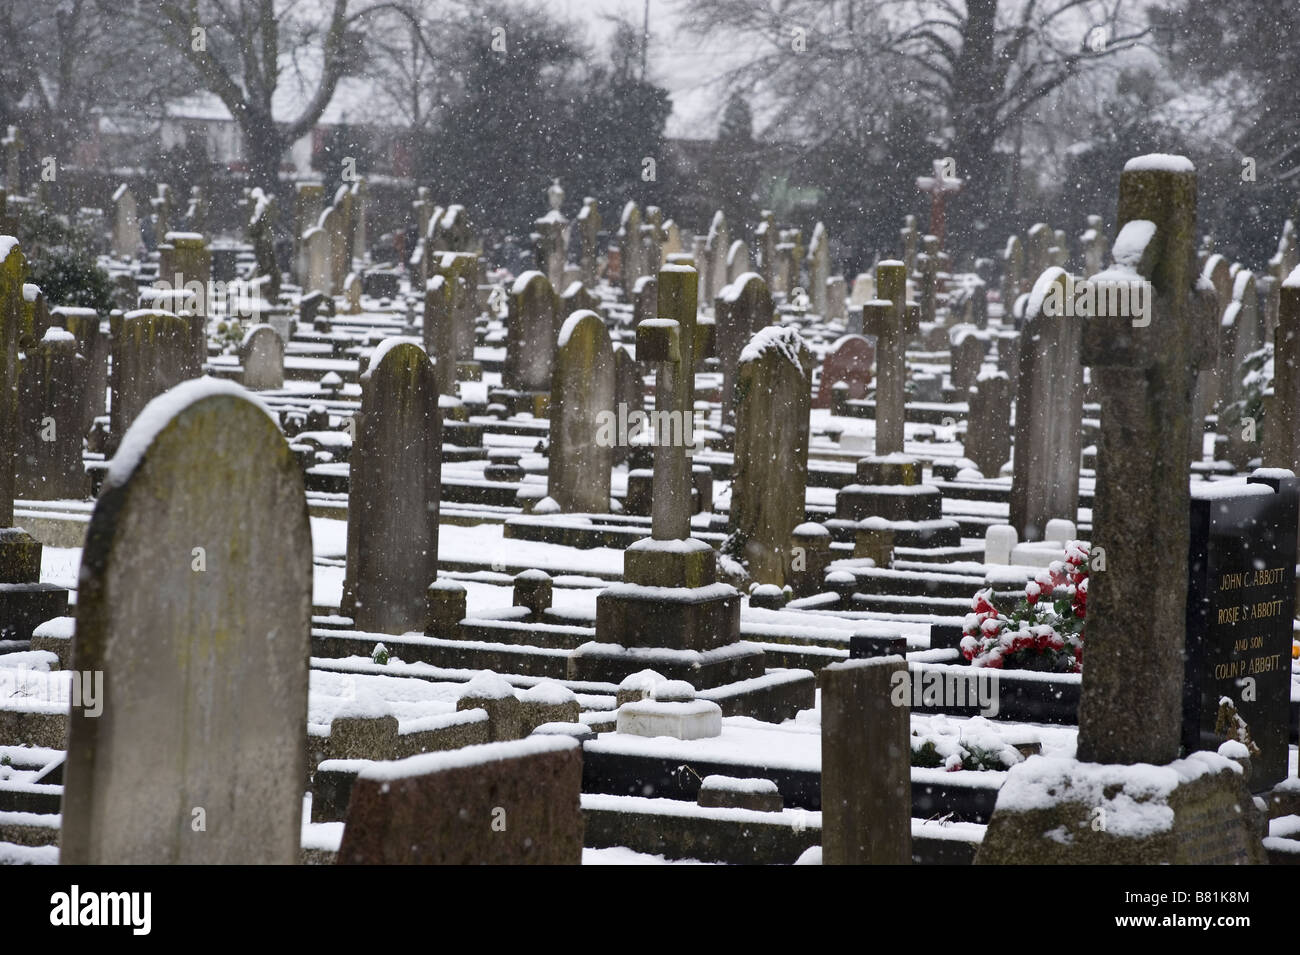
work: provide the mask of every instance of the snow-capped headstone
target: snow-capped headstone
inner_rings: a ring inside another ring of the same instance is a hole
[[[598,262],[600,253],[598,237],[602,226],[602,222],[595,197],[584,197],[583,205],[577,216],[578,234],[580,247],[579,262],[581,281],[587,288],[595,288],[597,281]]]
[[[875,284],[876,298],[863,304],[864,333],[876,337],[876,360],[877,368],[875,454],[879,456],[902,452],[904,447],[905,399],[906,377],[905,349],[908,341],[917,331],[920,312],[918,305],[906,301],[907,271],[903,262],[895,260],[877,262]]]
[[[757,261],[758,271],[766,286],[775,293],[776,271],[776,248],[778,237],[774,213],[769,210],[761,210],[760,221],[754,232],[754,243],[757,250]]]
[[[151,402],[132,427],[110,467],[92,516],[82,557],[72,662],[81,670],[103,673],[106,698],[98,716],[76,706],[70,711],[60,861],[66,864],[183,863],[297,863],[306,761],[306,728],[312,585],[311,535],[300,468],[271,416],[235,384],[206,380],[185,383]]]
[[[808,292],[811,298],[811,309],[815,314],[824,318],[828,317],[827,292],[827,285],[830,275],[830,251],[828,234],[823,223],[819,222],[814,227],[807,258],[808,280]]]
[[[1080,359],[1083,318],[1062,314],[1056,304],[1067,295],[1071,280],[1064,270],[1054,267],[1041,274],[1031,294],[1021,337],[1016,403],[1014,471],[1010,499],[1010,521],[1023,541],[1041,541],[1048,519],[1057,518],[1075,519],[1078,506],[1079,473],[1082,443],[1083,366]]]
[[[521,740],[474,745],[448,752],[424,754],[397,761],[373,763],[362,770],[352,788],[338,859],[339,864],[467,865],[492,864],[577,865],[581,863],[584,827],[580,804],[583,750],[573,738],[546,734]]]
[[[750,253],[748,247],[742,239],[734,239],[726,255],[726,284],[730,284],[750,270]]]
[[[753,581],[784,587],[793,557],[790,534],[804,521],[809,437],[810,385],[813,356],[793,326],[770,326],[757,332],[740,356],[733,400],[736,426],[731,505],[728,526],[734,556],[743,561]]]
[[[1190,539],[1187,445],[1194,378],[1214,339],[1216,303],[1212,291],[1196,284],[1196,172],[1184,157],[1148,156],[1129,161],[1121,178],[1114,268],[1092,279],[1124,284],[1147,283],[1155,301],[1144,317],[1106,303],[1086,324],[1082,357],[1097,378],[1102,408],[1093,521],[1093,552],[1104,546],[1107,564],[1089,575],[1087,648],[1083,657],[1077,759],[1034,757],[1010,769],[976,860],[982,863],[1214,863],[1263,861],[1263,827],[1239,763],[1216,753],[1197,752],[1181,760]]]
[[[27,347],[21,360],[18,384],[18,444],[16,480],[16,493],[20,498],[43,500],[84,498],[90,490],[82,459],[88,363],[85,357],[79,354],[76,336],[64,329],[52,327],[46,330],[42,340]]]
[[[1101,397],[1101,424],[1093,514],[1093,544],[1106,548],[1108,570],[1090,576],[1088,646],[1080,705],[1079,758],[1085,761],[1165,764],[1178,756],[1186,608],[1189,495],[1186,454],[1194,373],[1209,356],[1216,306],[1213,296],[1197,291],[1195,263],[1196,173],[1184,159],[1172,168],[1127,168],[1121,177],[1118,221],[1122,227],[1113,254],[1121,256],[1128,222],[1153,223],[1147,243],[1134,250],[1136,269],[1112,268],[1113,280],[1149,282],[1154,300],[1147,322],[1130,314],[1088,318],[1082,357],[1091,366]],[[1132,731],[1131,719],[1138,700],[1144,716],[1142,733]]]
[[[0,638],[10,640],[29,640],[33,629],[42,622],[65,614],[67,606],[67,590],[40,582],[42,545],[24,530],[14,526],[15,456],[17,452],[18,404],[15,400],[0,401]],[[16,238],[0,235],[0,395],[14,395],[19,379],[18,344],[24,300],[23,289],[27,265]]]
[[[982,475],[989,478],[998,477],[1001,467],[1011,458],[1011,433],[1010,416],[1012,391],[1010,378],[1006,373],[989,368],[982,372],[967,393],[969,410],[964,445],[964,455],[972,460]]]
[[[701,260],[702,283],[701,296],[704,302],[712,303],[724,287],[730,283],[727,260],[731,245],[727,221],[723,212],[719,209],[713,216],[706,239],[704,256]]]
[[[378,347],[361,379],[362,395],[350,465],[346,572],[341,613],[351,617],[359,630],[398,634],[425,629],[427,587],[436,578],[441,465],[442,423],[433,365],[420,347],[408,341],[388,339]]]
[[[986,343],[974,325],[958,325],[953,327],[949,334],[950,346],[950,376],[952,387],[959,393],[963,393],[974,384],[977,379],[986,356]]]
[[[646,273],[641,243],[641,231],[642,225],[640,209],[634,201],[628,201],[622,210],[617,238],[620,262],[620,280],[626,297],[631,298],[637,279]]]
[[[1003,324],[1011,324],[1013,302],[1020,296],[1024,266],[1024,248],[1018,236],[1012,235],[1008,240],[1002,254],[1003,264],[1003,272],[1000,296],[1003,310]]]
[[[556,343],[550,395],[550,442],[548,454],[548,495],[566,512],[605,513],[609,511],[611,471],[615,444],[619,441],[615,403],[615,358],[607,329],[597,312],[585,309],[573,312],[563,324]]]
[[[516,279],[510,293],[506,324],[507,334],[507,352],[501,379],[505,387],[523,392],[549,392],[553,360],[553,348],[559,330],[557,319],[560,304],[558,295],[545,275],[538,271],[527,271]]]
[[[912,861],[911,838],[912,803],[909,732],[911,695],[904,693],[899,703],[899,686],[907,687],[907,662],[896,655],[833,663],[821,670],[821,790],[823,862],[830,865],[908,864]]]
[[[196,359],[193,338],[193,327],[189,319],[164,311],[142,309],[121,314],[114,312],[110,317],[111,349],[110,387],[112,395],[110,414],[110,432],[112,444],[116,445],[145,406],[157,396],[186,380],[199,377],[202,370]]]
[[[757,273],[747,272],[722,289],[715,302],[715,320],[716,342],[720,369],[723,377],[722,402],[724,409],[730,409],[740,355],[753,336],[762,328],[771,324],[774,316],[774,306],[768,287]]]
[[[114,208],[114,221],[111,250],[116,257],[134,257],[141,244],[140,225],[136,200],[127,185],[123,182],[112,196]]]

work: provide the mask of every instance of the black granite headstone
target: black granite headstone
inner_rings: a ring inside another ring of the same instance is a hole
[[[1216,483],[1193,485],[1192,500],[1182,745],[1189,751],[1218,748],[1226,737],[1215,730],[1222,697],[1231,698],[1260,752],[1252,761],[1251,791],[1264,791],[1288,776],[1292,627],[1295,605],[1295,571],[1297,548],[1298,485],[1289,471],[1259,470],[1244,485]]]

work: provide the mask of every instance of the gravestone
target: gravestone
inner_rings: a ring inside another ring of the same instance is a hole
[[[110,436],[114,447],[146,405],[159,395],[186,380],[199,377],[202,371],[196,360],[191,323],[185,318],[163,311],[140,309],[123,314],[113,313],[110,317],[111,339],[111,361],[109,383],[112,396],[110,411]]]
[[[754,231],[754,239],[757,256],[758,271],[768,289],[775,292],[776,270],[776,247],[778,239],[774,213],[769,210],[761,210],[759,224]]]
[[[875,287],[877,298],[863,304],[864,332],[876,337],[876,354],[877,372],[875,422],[875,455],[880,456],[904,452],[904,438],[906,373],[905,350],[909,338],[918,330],[919,307],[905,300],[907,281],[906,266],[899,260],[883,260],[876,265]]]
[[[983,863],[1211,863],[1263,861],[1263,826],[1238,763],[1218,753],[1195,752],[1181,760],[1185,637],[1188,620],[1188,556],[1191,546],[1187,449],[1193,383],[1199,364],[1208,360],[1216,316],[1212,293],[1198,289],[1195,262],[1196,172],[1184,157],[1153,155],[1128,161],[1121,178],[1114,267],[1092,279],[1112,286],[1148,283],[1155,305],[1141,322],[1127,309],[1105,305],[1087,322],[1082,356],[1098,379],[1102,407],[1092,545],[1105,547],[1108,569],[1089,576],[1087,641],[1081,689],[1077,759],[1035,756],[1009,770],[976,860]]]
[[[639,208],[634,201],[629,201],[623,208],[620,219],[620,227],[617,234],[617,242],[620,259],[620,280],[626,297],[631,298],[637,279],[646,273],[641,241],[642,220]]]
[[[28,265],[16,239],[10,236],[0,236],[0,395],[10,395],[10,400],[0,401],[0,640],[29,640],[35,627],[45,621],[66,613],[68,591],[40,581],[42,545],[14,523],[15,455],[17,450],[18,404],[12,397],[17,390],[19,377],[18,340],[23,308],[23,289]]]
[[[16,462],[16,493],[20,498],[41,500],[82,499],[88,495],[89,485],[82,458],[88,362],[78,351],[77,339],[72,333],[60,328],[48,328],[40,342],[28,347],[21,361],[18,382],[18,448]]]
[[[331,237],[328,231],[318,226],[313,226],[304,232],[301,241],[306,276],[301,281],[305,291],[318,292],[328,296],[333,294]]]
[[[249,241],[253,246],[257,267],[257,275],[268,278],[265,297],[269,301],[274,302],[278,299],[281,281],[281,273],[275,252],[275,232],[278,220],[278,207],[275,197],[267,194],[258,186],[250,191],[247,212],[246,232]]]
[[[732,284],[741,276],[750,271],[750,256],[748,247],[743,240],[737,239],[732,241],[726,257],[726,284]]]
[[[506,326],[508,341],[502,380],[505,387],[524,392],[549,392],[553,358],[553,344],[558,333],[559,297],[544,274],[536,270],[523,273],[516,279],[509,296]]]
[[[572,312],[561,328],[556,344],[550,403],[550,444],[548,454],[548,494],[565,512],[608,513],[610,498],[610,472],[613,465],[613,450],[618,438],[606,424],[610,415],[617,419],[615,407],[615,358],[606,327],[597,312],[585,309]]]
[[[962,394],[971,387],[978,377],[986,356],[985,343],[974,325],[956,325],[949,331],[950,351],[950,379],[953,388]]]
[[[104,414],[106,407],[106,393],[108,386],[108,372],[109,336],[101,331],[100,315],[94,309],[61,306],[51,309],[51,317],[54,324],[72,333],[77,341],[77,352],[87,358],[86,379],[83,390],[84,402],[82,417],[77,427],[78,433],[83,436],[89,432],[95,418]]]
[[[65,864],[295,864],[298,860],[306,754],[306,726],[312,592],[311,536],[300,468],[271,416],[233,383],[206,380],[185,383],[152,403],[138,419],[110,467],[90,522],[82,559],[72,660],[78,670],[104,673],[105,704],[97,717],[76,706],[70,711],[59,861]]]
[[[1001,467],[1011,458],[1011,433],[1010,416],[1012,392],[1010,378],[1006,373],[990,368],[982,372],[968,392],[969,412],[963,450],[966,457],[970,458],[985,478],[999,477]]]
[[[906,864],[911,862],[912,793],[910,763],[910,696],[903,694],[904,705],[894,705],[898,686],[907,679],[907,665],[904,657],[894,655],[832,663],[821,671],[822,687],[821,760],[821,793],[823,865]]]
[[[619,345],[614,347],[615,369],[615,412],[621,420],[638,420],[644,413],[644,388],[641,368],[626,346]],[[627,463],[630,455],[630,443],[619,441],[614,443],[612,460],[615,466]],[[633,419],[635,413],[639,418]]]
[[[728,268],[728,257],[732,246],[725,214],[719,209],[712,218],[706,239],[704,254],[700,260],[702,264],[702,283],[701,296],[703,301],[712,303],[724,287],[732,281]]]
[[[206,316],[209,312],[208,295],[212,280],[211,251],[204,237],[200,233],[186,232],[168,232],[159,246],[159,287],[178,290],[194,291],[196,299],[196,314]]]
[[[436,579],[441,466],[442,424],[434,367],[422,349],[409,340],[387,339],[378,347],[361,379],[362,393],[350,463],[346,574],[341,612],[353,619],[358,630],[398,634],[424,630],[427,587]]]
[[[830,275],[830,256],[829,241],[825,226],[819,221],[814,228],[808,251],[808,291],[811,298],[811,308],[814,313],[824,318],[828,318],[827,285]]]
[[[243,385],[250,390],[269,390],[282,388],[284,384],[284,341],[270,324],[258,324],[249,328],[240,345],[240,359],[243,370]]]
[[[749,271],[724,288],[715,302],[715,334],[719,365],[723,376],[722,401],[724,408],[730,407],[737,373],[737,365],[742,351],[758,330],[772,323],[775,309],[768,287],[758,274]]]
[[[1267,435],[1265,463],[1300,474],[1300,265],[1281,283],[1275,341],[1274,366],[1274,402],[1265,421]]]
[[[292,234],[294,242],[293,256],[294,274],[296,281],[306,289],[319,288],[319,286],[311,284],[311,265],[304,244],[307,232],[316,227],[324,199],[324,185],[318,182],[299,182],[294,185],[293,228]]]
[[[352,787],[337,863],[341,864],[381,865],[576,865],[581,864],[584,826],[580,803],[582,776],[582,748],[573,738],[545,735],[510,741],[473,745],[450,752],[424,754],[397,761],[372,763],[363,768]]]
[[[694,366],[707,332],[698,322],[698,273],[690,266],[671,264],[659,270],[659,318],[642,324],[637,330],[637,361],[656,363],[652,521],[652,537],[633,542],[624,552],[624,581],[601,591],[597,598],[596,641],[576,647],[568,659],[568,678],[617,682],[648,666],[670,679],[687,679],[698,689],[755,677],[763,673],[763,651],[739,643],[740,596],[732,586],[717,581],[716,553],[708,543],[691,537],[693,475],[687,449],[693,443]]]
[[[846,317],[846,284],[843,275],[836,275],[828,278],[826,283],[827,309],[825,318],[829,321],[836,321],[843,322]]]
[[[870,341],[862,335],[845,335],[835,341],[827,351],[823,362],[815,406],[819,408],[832,408],[834,389],[838,383],[846,383],[845,399],[865,399],[871,380],[871,368],[875,358],[875,350]]]
[[[1084,319],[1048,313],[1054,311],[1052,286],[1068,289],[1068,274],[1055,266],[1041,274],[1028,301],[1019,357],[1012,485],[1010,499],[1010,521],[1022,541],[1041,541],[1048,520],[1055,518],[1076,520],[1082,440],[1083,371],[1080,356]]]
[[[113,255],[119,257],[134,257],[141,244],[139,219],[136,201],[127,185],[123,182],[113,194],[112,199],[114,206],[114,223],[112,245]]]
[[[580,247],[579,261],[581,280],[587,288],[595,288],[598,276],[599,245],[598,238],[602,224],[595,197],[585,197],[577,218]]]
[[[732,400],[736,425],[728,545],[733,555],[743,562],[754,582],[784,587],[792,559],[791,534],[805,519],[812,355],[794,326],[769,326],[758,331],[740,355]]]
[[[1182,740],[1185,750],[1217,749],[1227,738],[1216,724],[1222,698],[1231,699],[1260,752],[1251,759],[1250,789],[1256,793],[1270,788],[1288,776],[1292,629],[1295,604],[1295,568],[1298,495],[1296,478],[1289,472],[1260,470],[1243,485],[1236,482],[1197,483],[1192,488],[1187,627]]]

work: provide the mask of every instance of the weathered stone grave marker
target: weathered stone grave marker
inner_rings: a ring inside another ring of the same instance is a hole
[[[90,522],[82,561],[72,662],[78,670],[104,672],[104,702],[98,717],[76,707],[71,712],[63,803],[60,860],[63,864],[297,863],[306,763],[306,728],[312,581],[311,535],[300,469],[271,416],[233,383],[205,380],[183,384],[149,404],[114,457]]]

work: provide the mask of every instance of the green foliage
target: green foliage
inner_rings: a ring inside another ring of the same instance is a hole
[[[92,238],[86,232],[44,207],[33,205],[11,205],[17,220],[17,237],[28,264],[28,281],[41,288],[49,305],[86,307],[106,312],[113,307],[113,289],[108,274],[96,265],[92,247]]]
[[[381,665],[387,665],[390,657],[388,649],[383,643],[378,643],[375,647],[372,656],[372,662]]]

